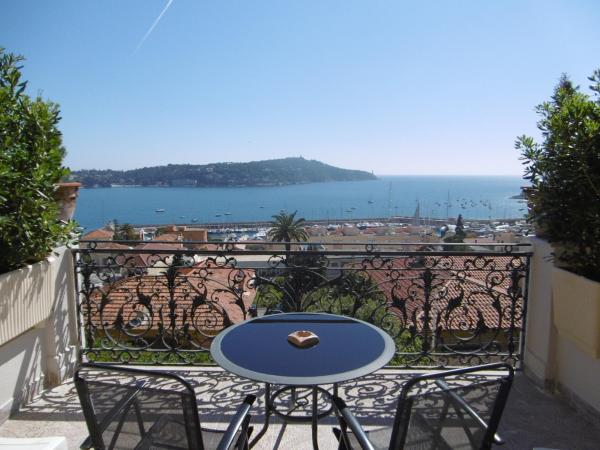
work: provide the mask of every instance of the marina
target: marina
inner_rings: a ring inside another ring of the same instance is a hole
[[[445,229],[454,227],[455,219],[448,220],[442,219],[405,217],[380,218],[371,219],[337,220],[309,220],[305,222],[308,233],[316,239],[320,237],[325,238],[329,236],[361,236],[368,239],[372,236],[384,236],[392,240],[396,240],[403,236],[410,235],[423,237],[428,236],[442,237]],[[257,222],[234,222],[223,224],[193,222],[176,226],[190,230],[199,229],[207,230],[209,240],[233,242],[260,241],[267,240],[267,233],[271,226],[271,222],[263,221]],[[464,226],[465,232],[474,239],[492,239],[501,235],[505,240],[507,236],[521,237],[531,233],[528,225],[522,218],[503,221],[489,220],[465,221]],[[163,224],[133,224],[134,228],[142,235],[145,240],[160,240],[160,235],[156,233],[163,228]]]

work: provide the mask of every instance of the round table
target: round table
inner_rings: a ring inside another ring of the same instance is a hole
[[[317,392],[328,393],[318,385],[333,384],[335,394],[337,390],[337,383],[367,375],[384,366],[395,355],[395,343],[387,333],[373,325],[357,319],[322,313],[284,313],[259,317],[233,326],[220,333],[211,344],[211,355],[218,365],[231,373],[266,384],[265,397],[266,406],[265,425],[252,442],[253,446],[267,430],[270,415],[274,413],[289,421],[311,421],[313,429],[313,447],[318,448],[316,437],[318,419],[330,413],[331,408],[321,414],[317,410]],[[312,416],[297,417],[282,413],[275,408],[274,401],[277,396],[298,386],[312,386]],[[319,342],[310,348],[300,348],[288,342],[288,334],[301,330],[311,331],[319,337]],[[271,384],[287,385],[273,394],[269,391]]]

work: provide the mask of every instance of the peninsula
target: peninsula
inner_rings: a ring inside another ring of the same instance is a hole
[[[177,187],[189,186],[198,187],[233,187],[256,186],[272,186],[334,181],[350,181],[373,180],[377,177],[366,171],[342,169],[314,160],[308,160],[300,157],[287,158],[241,163],[228,162],[203,165],[173,164],[122,171],[116,170],[85,170],[73,171],[70,176],[71,181],[80,181],[84,187],[141,186],[154,186]]]

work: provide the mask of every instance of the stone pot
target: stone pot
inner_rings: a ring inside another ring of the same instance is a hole
[[[65,222],[70,221],[74,215],[78,193],[81,183],[77,182],[65,182],[56,184],[57,188],[55,194],[55,198],[59,205],[59,211],[58,220]]]

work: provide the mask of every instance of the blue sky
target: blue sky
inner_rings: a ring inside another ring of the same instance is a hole
[[[61,105],[64,142],[68,152],[66,164],[72,168],[106,168],[123,169],[171,163],[205,163],[223,161],[247,161],[300,155],[342,167],[363,169],[380,174],[521,174],[522,167],[512,143],[518,134],[536,134],[534,106],[549,97],[560,74],[566,72],[578,83],[587,87],[586,77],[600,65],[600,1],[484,1],[270,0],[175,0],[139,49],[140,42],[169,0],[35,1],[0,0],[0,45],[27,58],[24,71],[32,94],[38,92]]]

